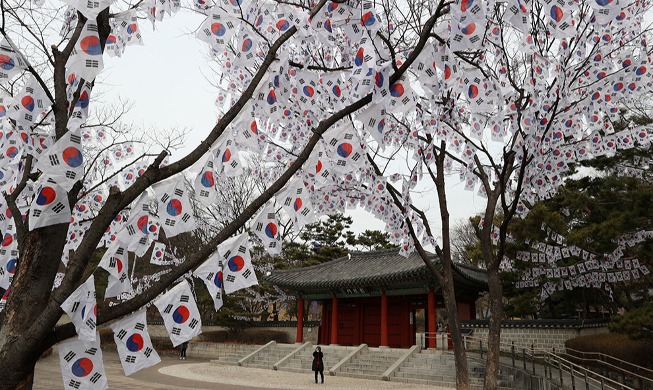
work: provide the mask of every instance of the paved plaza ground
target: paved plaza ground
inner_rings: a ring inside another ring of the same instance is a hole
[[[191,355],[185,362],[172,357],[162,356],[162,362],[153,367],[142,370],[127,377],[124,374],[116,351],[107,350],[103,351],[104,363],[110,389],[133,390],[211,389],[216,390],[252,390],[265,388],[294,390],[313,389],[358,390],[395,390],[399,389],[424,390],[443,390],[448,388],[442,387],[349,378],[338,376],[325,376],[325,384],[315,384],[313,373],[294,373],[290,372],[222,365],[214,365],[205,359],[194,359]],[[58,354],[55,347],[55,353],[37,363],[34,389],[44,390],[63,389]]]

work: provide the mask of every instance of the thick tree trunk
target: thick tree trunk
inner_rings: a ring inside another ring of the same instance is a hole
[[[60,263],[67,232],[67,226],[61,224],[34,230],[28,233],[25,238],[8,298],[7,305],[3,313],[0,331],[0,379],[0,389],[30,389],[35,365],[43,350],[43,341],[55,324],[46,324],[39,321],[39,317],[46,308],[51,292],[53,282]],[[23,333],[31,327],[39,337],[26,338]]]
[[[503,316],[502,293],[501,281],[499,277],[498,269],[494,268],[487,270],[489,290],[489,300],[488,304],[490,310],[488,340],[488,351],[486,361],[486,371],[484,387],[485,390],[494,390],[498,388],[498,378],[499,368],[500,346],[501,320]]]
[[[448,314],[448,323],[454,351],[454,356],[456,371],[456,388],[459,390],[467,390],[471,388],[466,354],[460,330],[460,324],[457,312],[457,307],[452,280],[453,277],[451,267],[444,267],[444,276],[445,282],[442,286],[442,290],[446,309]]]

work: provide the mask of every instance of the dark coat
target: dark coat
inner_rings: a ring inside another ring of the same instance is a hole
[[[320,352],[315,351],[313,354],[312,371],[323,371],[324,369],[324,365],[323,358],[324,354],[320,351]]]

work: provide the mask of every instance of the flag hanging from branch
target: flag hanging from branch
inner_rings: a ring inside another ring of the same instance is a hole
[[[61,304],[61,308],[67,313],[75,327],[79,340],[86,341],[95,341],[97,333],[96,326],[97,307],[94,280],[94,276],[92,275],[82,284]]]
[[[158,298],[154,302],[161,315],[174,347],[182,343],[190,340],[201,333],[201,320],[199,311],[193,297],[189,283],[185,280],[180,283]]]
[[[217,201],[218,194],[216,184],[214,167],[213,163],[214,159],[214,154],[209,152],[209,157],[201,171],[197,176],[194,183],[195,193],[198,200],[205,205],[210,205]]]
[[[224,242],[218,246],[218,252],[222,260],[223,266],[224,290],[226,294],[259,284],[251,262],[251,258],[249,250],[249,238],[247,232],[232,238]]]
[[[192,214],[192,207],[189,200],[188,191],[183,180],[175,180],[160,184],[154,188],[155,193],[159,202],[159,219],[162,227],[165,231],[168,238],[174,237],[179,234],[191,231],[196,227],[195,220]]]
[[[100,337],[96,335],[95,341],[91,343],[87,343],[74,339],[69,339],[58,344],[61,370],[65,389],[76,390],[103,390],[108,388],[107,378],[104,369],[102,352],[100,348]]]
[[[163,265],[164,263],[166,245],[163,243],[159,242],[155,242],[150,260],[151,265],[152,264],[159,265]]]
[[[127,248],[119,240],[115,240],[109,247],[104,254],[98,265],[100,267],[106,270],[108,273],[116,278],[120,278],[120,276],[128,265],[128,255]]]
[[[114,333],[114,339],[125,375],[128,376],[142,369],[158,364],[161,360],[153,346],[147,328],[146,315],[146,311],[144,308],[129,316],[113,323],[111,328]]]
[[[256,235],[260,238],[266,251],[272,255],[280,254],[282,247],[279,228],[273,204],[267,204],[253,222],[252,229]]]
[[[16,52],[10,43],[4,38],[0,44],[0,83],[9,81],[16,75],[26,69],[27,69],[27,65],[23,59],[22,55]]]
[[[276,198],[281,203],[282,207],[286,212],[294,223],[299,227],[312,222],[314,218],[310,196],[302,180],[295,178],[287,186],[285,190],[277,194]]]
[[[206,286],[213,300],[215,309],[217,311],[223,306],[223,264],[217,251],[209,257],[209,259],[202,264],[193,272],[193,276],[202,279]]]
[[[52,101],[48,98],[45,92],[41,86],[32,75],[20,93],[16,94],[9,108],[8,117],[15,120],[19,124],[25,126],[32,126],[48,108],[52,105]]]
[[[81,132],[79,128],[73,131],[69,131],[52,146],[48,150],[45,154],[40,157],[35,168],[41,170],[45,176],[51,178],[60,186],[67,191],[70,191],[75,183],[83,177],[84,171],[83,156],[81,142]]]
[[[75,74],[78,78],[82,78],[89,82],[93,81],[98,74],[103,70],[103,61],[102,57],[103,53],[98,31],[98,24],[94,21],[88,20],[84,25],[81,35],[75,45],[66,65],[69,72]],[[88,2],[89,5],[94,2]]]
[[[66,191],[51,179],[47,179],[38,183],[35,197],[29,210],[29,230],[47,226],[65,223],[69,222],[71,217],[71,212]]]

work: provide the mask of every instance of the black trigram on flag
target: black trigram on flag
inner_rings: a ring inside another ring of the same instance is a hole
[[[75,389],[79,389],[81,385],[81,382],[77,381],[71,379],[69,383],[68,382],[68,387],[75,388]]]
[[[171,332],[173,335],[177,335],[177,336],[181,334],[181,330],[180,328],[174,327]]]
[[[127,355],[125,359],[125,362],[128,363],[135,363],[136,361],[136,356],[132,355]]]
[[[64,358],[65,361],[69,362],[73,359],[75,358],[76,354],[74,351],[71,351],[67,353]]]

